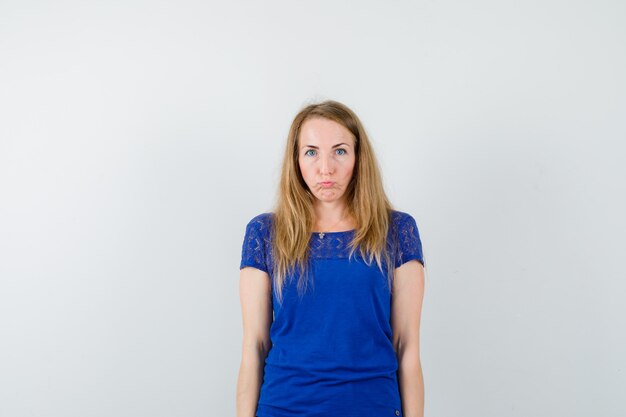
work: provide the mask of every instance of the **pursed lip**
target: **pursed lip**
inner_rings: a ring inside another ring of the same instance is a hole
[[[333,185],[335,183],[331,181],[326,181],[328,182],[320,182],[320,185],[323,187],[329,187]]]

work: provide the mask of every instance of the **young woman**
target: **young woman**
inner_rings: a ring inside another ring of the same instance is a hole
[[[341,416],[346,417],[423,417],[424,388],[419,349],[419,330],[424,287],[424,263],[421,242],[416,222],[411,215],[394,209],[386,197],[374,152],[360,120],[349,108],[338,102],[329,100],[303,108],[293,120],[287,140],[277,201],[272,212],[261,213],[250,220],[246,228],[240,267],[240,295],[243,323],[242,359],[237,383],[237,417]]]

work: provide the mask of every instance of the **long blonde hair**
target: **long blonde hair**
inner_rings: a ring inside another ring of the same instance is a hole
[[[387,280],[390,291],[393,277],[393,263],[387,243],[387,235],[391,221],[392,206],[385,193],[380,170],[371,145],[362,123],[353,111],[343,104],[333,100],[327,100],[319,103],[307,105],[295,117],[290,127],[282,165],[280,183],[273,212],[272,237],[272,255],[274,263],[274,287],[278,300],[282,303],[282,291],[286,277],[294,272],[297,265],[301,273],[297,286],[300,295],[309,282],[309,243],[314,220],[313,202],[315,198],[306,185],[299,168],[298,159],[299,155],[298,148],[301,125],[308,119],[318,117],[329,119],[342,125],[351,132],[355,140],[355,163],[352,179],[346,191],[348,213],[356,220],[355,234],[350,244],[350,258],[358,247],[361,255],[369,266],[374,258],[382,273],[383,259],[388,266]]]

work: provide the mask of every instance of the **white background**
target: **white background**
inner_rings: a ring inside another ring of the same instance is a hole
[[[0,1],[0,417],[170,417],[233,416],[242,334],[238,287],[241,248],[246,222],[273,205],[288,125],[300,107],[328,97],[349,105],[362,119],[377,152],[390,198],[397,208],[414,215],[421,233],[427,270],[421,341],[427,417],[624,416],[626,384],[624,318],[626,226],[626,7],[623,1],[405,1],[401,2],[289,1]]]

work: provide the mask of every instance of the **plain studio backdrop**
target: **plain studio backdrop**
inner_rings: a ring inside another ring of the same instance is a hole
[[[377,152],[387,191],[396,208],[414,215],[420,230],[427,267],[421,338],[427,417],[625,416],[626,364],[624,251],[626,247],[626,7],[624,1],[321,1],[316,3],[291,1],[1,1],[0,6],[0,417],[180,417],[233,416],[242,337],[238,268],[246,222],[272,207],[289,123],[302,105],[330,98],[347,104],[361,117]]]

